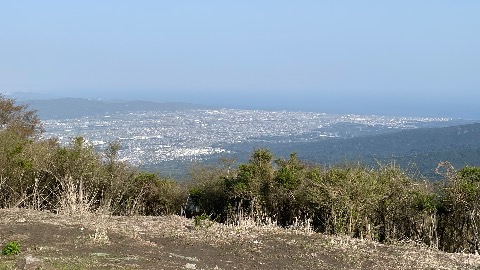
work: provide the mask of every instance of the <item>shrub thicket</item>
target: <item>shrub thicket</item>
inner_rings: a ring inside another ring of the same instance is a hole
[[[0,151],[0,207],[27,207],[35,209],[69,213],[78,213],[78,211],[107,211],[117,215],[125,215],[138,214],[153,215],[179,213],[187,197],[187,191],[173,180],[162,178],[157,175],[141,172],[119,161],[106,158],[106,154],[96,152],[91,145],[87,144],[82,137],[73,138],[71,145],[63,146],[54,141],[35,141],[17,140],[13,143],[6,143],[7,140],[1,140]],[[2,132],[0,136],[3,139],[6,134]]]
[[[439,214],[440,218],[438,226],[440,241],[440,249],[451,252],[466,251],[474,252],[478,253],[479,249],[480,241],[480,167],[466,167],[456,172],[449,163],[443,163],[440,165],[446,167],[445,178],[446,180],[443,185],[440,192]]]
[[[52,139],[46,140],[39,139],[41,124],[34,111],[29,111],[26,106],[15,105],[13,100],[0,96],[0,207],[26,207],[41,210],[69,213],[78,213],[82,211],[107,211],[119,215],[139,214],[152,215],[179,213],[188,195],[187,191],[173,180],[162,178],[157,175],[141,172],[124,163],[119,161],[117,156],[120,145],[115,142],[111,143],[103,153],[97,151],[81,137],[73,138],[70,144],[65,146]]]
[[[191,188],[191,196],[202,211],[224,222],[246,217],[253,219],[260,223],[273,221],[282,226],[291,226],[300,219],[310,219],[316,231],[332,234],[344,234],[352,236],[377,240],[382,242],[407,239],[422,241],[430,245],[436,245],[437,241],[436,228],[436,196],[430,184],[426,182],[416,182],[393,164],[380,166],[377,170],[357,165],[339,166],[324,168],[302,163],[294,153],[286,160],[274,160],[272,155],[266,148],[254,151],[248,163],[239,165],[234,172],[205,179]],[[208,204],[212,199],[216,200]]]
[[[267,149],[259,149],[254,151],[249,161],[233,170],[225,170],[202,167],[204,172],[195,174],[190,187],[190,198],[198,214],[206,214],[221,222],[237,223],[246,218],[261,223],[273,222],[284,227],[293,226],[299,220],[309,220],[314,230],[323,233],[371,239],[382,242],[401,241],[405,240],[423,243],[429,246],[451,252],[465,251],[478,252],[480,240],[480,167],[465,167],[457,172],[447,162],[440,165],[446,168],[443,182],[432,183],[423,179],[419,180],[410,176],[393,163],[371,168],[357,164],[329,167],[313,166],[300,161],[296,155],[292,154],[289,159],[275,159]],[[197,167],[196,172],[203,171]]]

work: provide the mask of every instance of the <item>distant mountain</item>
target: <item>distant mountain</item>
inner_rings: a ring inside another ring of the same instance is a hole
[[[285,157],[295,151],[302,160],[326,165],[330,165],[348,162],[360,162],[366,165],[375,165],[379,162],[383,164],[394,161],[403,168],[419,173],[429,178],[438,178],[434,171],[440,161],[450,161],[455,168],[461,168],[467,165],[480,166],[480,123],[438,128],[426,128],[400,131],[392,133],[344,139],[336,138],[330,138],[314,142],[283,143],[231,145],[227,149],[235,152],[242,156],[259,147],[266,147],[278,156]]]
[[[210,107],[195,104],[175,102],[160,103],[145,101],[109,101],[93,100],[78,98],[61,98],[57,99],[31,100],[22,102],[29,104],[29,108],[37,110],[37,113],[41,119],[64,119],[88,116],[102,115],[112,113],[125,113],[137,111],[150,111],[173,110],[198,109],[205,109]]]
[[[30,92],[13,92],[11,93],[4,93],[4,95],[8,98],[14,99],[20,102],[28,100],[41,100],[59,98],[53,95],[45,94]]]

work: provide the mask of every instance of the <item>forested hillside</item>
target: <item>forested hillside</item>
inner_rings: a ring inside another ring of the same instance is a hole
[[[405,130],[384,134],[345,139],[339,138],[331,138],[314,142],[273,144],[264,143],[261,147],[266,147],[279,156],[287,156],[294,151],[303,160],[325,165],[332,165],[346,163],[360,163],[370,166],[374,166],[380,163],[386,164],[392,162],[413,173],[418,173],[430,179],[438,179],[435,169],[439,162],[447,160],[456,168],[461,168],[467,165],[474,166],[480,166],[480,123],[438,128],[425,128],[409,130]],[[259,144],[247,144],[245,145],[231,145],[231,150],[245,155]]]

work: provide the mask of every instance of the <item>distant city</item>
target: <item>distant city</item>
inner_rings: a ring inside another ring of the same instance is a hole
[[[355,115],[335,115],[322,113],[226,109],[188,109],[184,110],[142,111],[123,113],[113,113],[96,116],[88,116],[71,119],[44,120],[46,130],[44,137],[57,137],[61,143],[68,144],[73,137],[81,136],[94,146],[103,149],[109,142],[118,141],[121,145],[120,158],[134,165],[143,166],[152,166],[167,161],[181,160],[186,161],[200,161],[219,154],[232,154],[232,145],[251,143],[260,146],[264,143],[276,143],[309,142],[323,140],[330,138],[351,138],[385,133],[408,129],[450,126],[462,121],[449,118],[422,118]]]

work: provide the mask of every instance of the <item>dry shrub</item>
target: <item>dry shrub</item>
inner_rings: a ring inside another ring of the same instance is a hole
[[[439,167],[445,167],[444,175],[445,179],[441,191],[441,206],[439,212],[439,219],[440,249],[451,252],[466,252],[478,253],[480,248],[480,167],[466,167],[457,172],[450,163],[444,162],[439,165]]]
[[[95,198],[94,194],[90,194],[84,186],[82,181],[76,181],[71,177],[65,177],[61,183],[62,188],[58,200],[59,204],[56,212],[65,215],[86,215],[91,212],[94,208],[95,202]]]
[[[265,149],[255,150],[248,163],[239,165],[234,171],[214,171],[211,167],[197,168],[194,180],[190,184],[190,205],[197,210],[196,214],[206,214],[218,221],[228,224],[241,225],[247,223],[258,225],[265,224],[274,224],[286,227],[302,227],[325,233],[363,238],[384,242],[407,240],[422,242],[432,247],[437,247],[439,239],[437,233],[437,195],[431,185],[425,181],[417,181],[408,175],[393,163],[371,168],[356,164],[325,168],[302,163],[293,153],[288,160],[274,160],[272,155]]]
[[[39,210],[61,211],[65,213],[83,211],[98,211],[109,212],[116,215],[131,215],[135,214],[152,215],[168,214],[180,212],[182,206],[186,200],[187,195],[185,189],[175,181],[161,178],[157,175],[140,172],[124,163],[117,160],[111,150],[105,155],[97,151],[82,138],[74,138],[69,146],[61,146],[55,140],[37,141],[25,140],[13,134],[0,132],[1,141],[0,146],[0,196],[0,207],[26,207]]]

